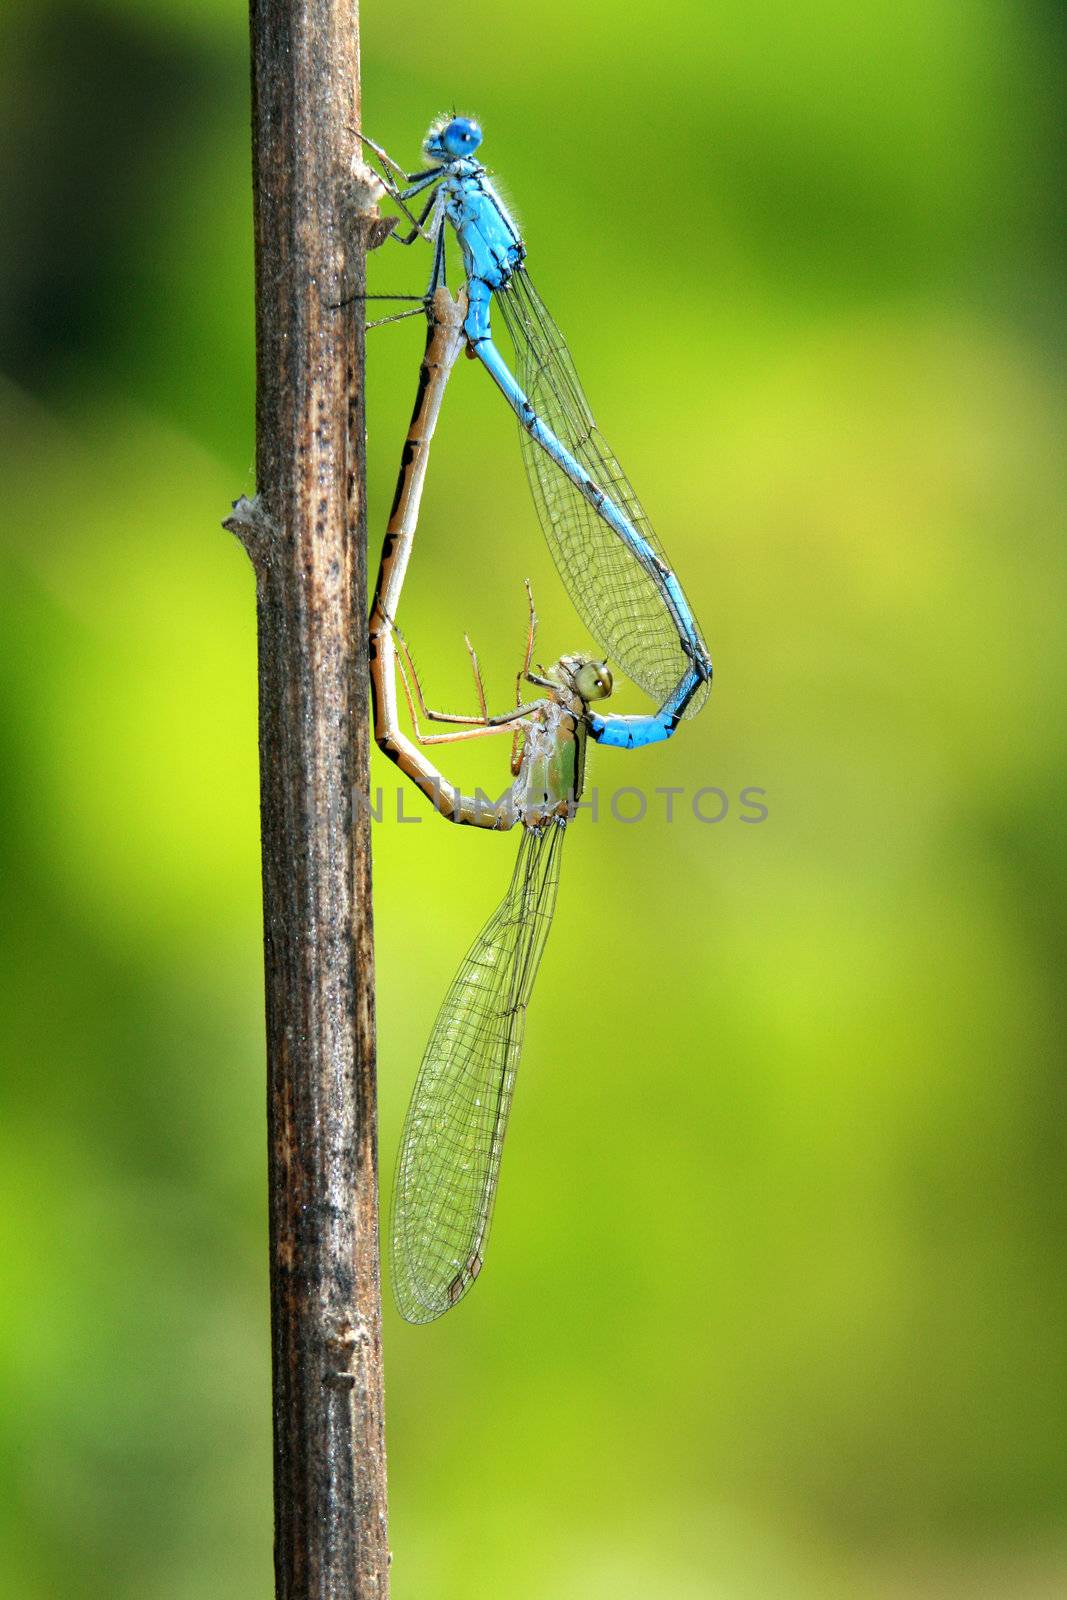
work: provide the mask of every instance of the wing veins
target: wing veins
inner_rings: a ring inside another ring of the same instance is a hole
[[[563,827],[552,823],[542,834],[525,829],[509,889],[471,948],[442,1003],[429,1040],[406,1117],[394,1189],[393,1224],[393,1284],[399,1308],[408,1321],[431,1321],[464,1295],[479,1270],[490,1227],[504,1139],[522,1044],[527,1006],[551,921],[557,887]]]

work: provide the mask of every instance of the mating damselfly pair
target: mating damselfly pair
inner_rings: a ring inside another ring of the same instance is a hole
[[[529,279],[524,241],[475,154],[483,136],[474,120],[455,116],[433,124],[422,148],[429,166],[410,174],[364,135],[380,167],[380,182],[410,226],[389,236],[400,244],[428,243],[433,254],[429,284],[415,309],[427,316],[427,346],[382,555],[369,627],[376,741],[449,821],[496,831],[521,826],[521,842],[509,889],[468,953],[442,1003],[426,1049],[405,1121],[393,1193],[392,1278],[399,1310],[409,1322],[431,1321],[464,1296],[483,1265],[529,999],[554,910],[563,841],[583,788],[587,741],[630,750],[666,740],[706,700],[712,665],[691,608],[620,465],[596,427],[565,343]],[[450,372],[463,346],[482,363],[518,418],[523,459],[542,529],[575,608],[606,655],[567,654],[548,670],[533,671],[536,617],[530,596],[527,641],[513,708],[490,715],[475,654],[470,650],[479,713],[463,716],[429,709],[396,619],[415,534],[431,442]],[[495,805],[460,792],[425,753],[438,745],[511,732],[511,790]],[[659,705],[654,715],[616,717],[592,709],[613,691],[612,666],[623,671]],[[446,230],[455,232],[465,281],[454,299],[445,283]],[[498,310],[515,353],[510,365],[493,339],[492,310]],[[400,728],[396,692],[398,670],[415,739]],[[447,730],[423,733],[419,716]],[[526,684],[544,692],[524,699]]]

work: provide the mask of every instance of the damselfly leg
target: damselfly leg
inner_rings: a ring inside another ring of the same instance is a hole
[[[530,681],[529,676],[532,663],[538,622],[530,579],[524,580],[528,599],[529,613],[527,643],[522,666],[516,676],[516,707],[522,703],[522,690],[524,682]],[[521,767],[522,729],[516,728],[512,743],[511,760],[511,769],[513,776],[517,776]]]

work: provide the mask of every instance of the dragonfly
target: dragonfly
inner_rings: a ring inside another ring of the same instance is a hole
[[[378,160],[385,189],[412,226],[406,234],[394,230],[389,237],[406,246],[421,238],[433,244],[433,267],[425,296],[372,296],[367,298],[414,299],[428,307],[446,278],[445,227],[453,229],[463,258],[467,304],[462,330],[469,350],[484,366],[516,414],[528,480],[549,547],[578,612],[610,658],[661,706],[653,716],[589,715],[588,736],[600,743],[633,749],[664,740],[703,706],[712,680],[712,663],[691,608],[623,469],[596,426],[564,339],[535,289],[525,266],[526,249],[516,224],[475,155],[483,136],[475,120],[457,115],[434,122],[423,145],[429,169],[408,174],[374,141],[359,135]],[[498,306],[515,354],[517,378],[492,337],[492,306]],[[421,212],[411,211],[409,202],[429,190]]]
[[[433,1025],[405,1118],[393,1192],[392,1225],[392,1282],[398,1309],[408,1322],[426,1323],[440,1316],[467,1294],[484,1262],[529,1001],[555,909],[563,843],[582,795],[592,706],[611,695],[614,680],[606,661],[589,654],[564,655],[548,670],[533,671],[537,619],[530,590],[526,649],[516,680],[516,705],[498,716],[489,715],[476,652],[467,640],[479,706],[478,715],[454,715],[429,708],[396,615],[417,527],[430,445],[450,372],[464,344],[465,294],[454,301],[446,288],[439,287],[430,308],[426,349],[380,563],[369,625],[369,651],[375,733],[378,744],[450,822],[499,831],[520,828],[519,850],[508,888],[459,968]],[[499,799],[466,794],[438,769],[430,753],[435,745],[512,732],[511,783]],[[400,726],[396,690],[398,669],[415,739]],[[423,733],[420,719],[450,726],[438,733]],[[526,683],[544,692],[532,701],[521,698]]]

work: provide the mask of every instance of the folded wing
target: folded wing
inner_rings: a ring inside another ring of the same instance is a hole
[[[524,428],[520,427],[521,448],[534,500],[552,554],[579,614],[613,661],[656,702],[666,702],[691,665],[663,587]],[[667,559],[626,475],[595,424],[565,341],[522,267],[494,299],[513,343],[522,386],[539,416],[573,454],[599,488],[607,493],[661,561]],[[692,717],[704,703],[710,686],[703,682],[687,706],[685,716]]]
[[[467,1292],[484,1262],[503,1145],[524,1034],[525,1014],[555,906],[565,826],[555,820],[540,832],[524,829],[510,888],[462,963],[435,1020],[405,1119],[394,1187],[392,1250],[393,1289],[399,1310],[408,1322],[425,1323],[443,1314]]]

